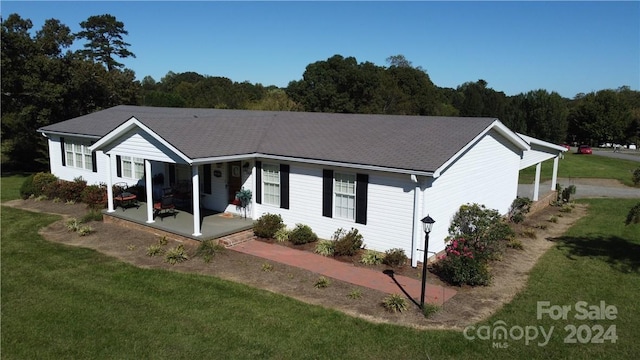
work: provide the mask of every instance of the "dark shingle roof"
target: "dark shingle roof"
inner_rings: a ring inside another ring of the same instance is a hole
[[[434,117],[290,112],[208,109],[119,106],[44,127],[38,131],[75,134],[101,137],[133,117],[192,159],[222,156],[259,153],[282,156],[357,164],[427,172],[436,170],[494,122],[495,118]]]

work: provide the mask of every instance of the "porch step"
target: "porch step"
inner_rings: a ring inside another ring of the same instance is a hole
[[[251,229],[228,235],[222,237],[217,239],[219,244],[224,246],[228,248],[244,242],[250,241],[255,237],[252,229]]]

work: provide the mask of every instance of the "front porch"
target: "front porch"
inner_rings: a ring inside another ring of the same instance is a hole
[[[203,241],[213,239],[218,239],[233,234],[248,230],[253,227],[253,220],[250,218],[243,218],[237,214],[217,212],[205,209],[200,209],[200,236],[194,236],[194,218],[191,212],[181,209],[177,209],[175,216],[168,214],[159,214],[152,223],[147,223],[147,204],[143,202],[139,202],[139,207],[129,207],[125,209],[118,207],[112,212],[104,211],[105,221],[131,225],[144,230],[161,235],[199,241]]]

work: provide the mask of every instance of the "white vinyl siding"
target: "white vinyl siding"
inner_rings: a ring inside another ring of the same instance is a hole
[[[122,177],[132,179],[141,179],[144,175],[144,159],[134,157],[126,156],[121,156],[122,166]]]
[[[93,168],[93,164],[91,151],[89,149],[89,144],[76,143],[70,142],[65,142],[65,158],[66,166],[90,170],[90,172]]]
[[[334,216],[340,218],[352,220],[355,220],[355,200],[356,176],[353,174],[335,173],[334,178],[334,201],[335,207],[334,212]]]
[[[268,164],[264,164],[262,169],[263,189],[263,203],[271,205],[280,206],[280,173],[278,165]]]

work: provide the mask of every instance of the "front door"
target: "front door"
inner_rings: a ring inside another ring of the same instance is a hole
[[[241,162],[229,162],[228,165],[228,187],[227,185],[229,202],[231,204],[234,200],[237,192],[241,190],[242,185]]]

